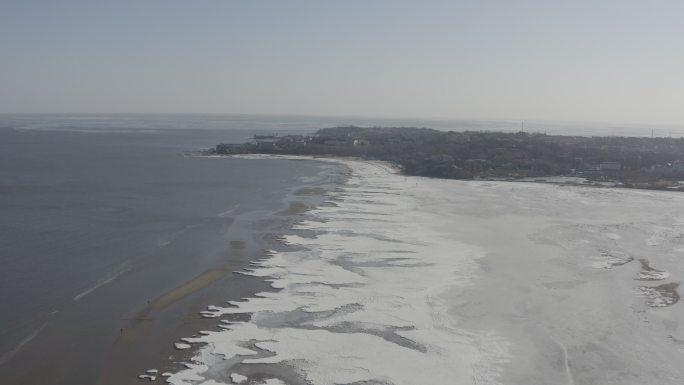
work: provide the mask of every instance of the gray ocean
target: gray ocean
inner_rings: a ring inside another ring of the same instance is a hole
[[[235,215],[264,216],[279,209],[287,190],[319,171],[315,163],[288,161],[274,162],[240,159],[218,159],[188,156],[185,152],[210,147],[220,142],[239,142],[248,140],[253,134],[276,131],[282,134],[310,131],[306,124],[240,117],[184,116],[142,116],[0,115],[0,310],[0,375],[19,366],[31,369],[31,361],[69,354],[75,357],[61,365],[69,369],[77,362],[87,368],[96,368],[104,358],[112,339],[149,301],[230,258],[229,244],[236,239],[249,239],[248,230],[235,225]],[[33,355],[18,362],[16,356],[30,345],[42,345],[55,353],[44,357]]]
[[[210,147],[220,142],[244,142],[257,133],[277,133],[281,135],[311,132],[319,128],[346,124],[418,126],[459,130],[519,130],[519,122],[420,121],[282,116],[222,115],[0,115],[0,376],[22,365],[28,373],[36,361],[69,354],[59,366],[83,374],[63,373],[64,383],[87,383],[102,364],[118,330],[127,326],[149,301],[238,255],[230,251],[231,241],[249,239],[254,230],[236,224],[237,214],[267,221],[270,215],[281,208],[288,192],[319,172],[322,167],[314,162],[288,161],[272,162],[244,159],[221,159],[187,156],[187,152]],[[614,134],[650,136],[650,127],[630,127],[530,124],[527,129],[562,134]],[[41,356],[38,352],[19,361],[18,355],[32,345],[54,350]],[[259,252],[257,245],[234,261],[237,269]],[[662,136],[679,135],[680,128],[660,127]],[[247,283],[236,283],[232,290],[250,290]]]

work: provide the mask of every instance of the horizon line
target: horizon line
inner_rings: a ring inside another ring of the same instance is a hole
[[[519,123],[523,122],[540,124],[544,123],[559,124],[587,124],[610,125],[621,125],[631,127],[668,126],[679,127],[684,127],[684,123],[664,123],[592,120],[548,119],[524,119],[502,118],[458,117],[441,117],[407,116],[336,114],[279,113],[263,112],[0,112],[0,115],[87,115],[93,116],[102,115],[179,115],[252,116],[292,117],[327,118],[340,118],[386,120],[396,120],[446,122],[476,122]]]

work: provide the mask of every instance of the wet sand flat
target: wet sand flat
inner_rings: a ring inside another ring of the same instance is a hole
[[[199,313],[205,309],[207,304],[214,303],[229,293],[236,296],[248,295],[256,291],[269,290],[266,284],[232,274],[229,269],[213,269],[152,301],[129,325],[125,327],[111,349],[106,366],[101,370],[97,384],[103,385],[129,383],[136,383],[138,376],[153,367],[161,372],[177,369],[175,362],[184,362],[193,351],[178,351],[173,345],[182,337],[194,334],[201,330],[214,329],[215,321],[201,317]]]

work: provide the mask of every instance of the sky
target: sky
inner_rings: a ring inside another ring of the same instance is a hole
[[[189,0],[1,0],[0,5],[0,112],[131,113],[248,113],[470,119],[553,120],[669,124],[684,124],[684,1],[593,0],[489,1],[278,0],[274,1]]]

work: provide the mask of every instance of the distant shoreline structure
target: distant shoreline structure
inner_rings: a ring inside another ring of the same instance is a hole
[[[311,135],[255,135],[252,142],[219,144],[205,153],[220,155],[251,154],[265,154],[356,157],[363,159],[388,161],[400,167],[405,174],[452,179],[528,180],[564,176],[584,179],[588,185],[684,191],[684,143],[684,138],[597,136],[591,137],[556,135],[522,132],[462,131],[442,131],[425,128],[399,127],[368,127],[346,126],[320,129]]]
[[[128,123],[138,121],[146,122],[137,129],[153,130],[176,129],[183,127],[191,129],[224,130],[240,126],[246,120],[250,121],[250,128],[260,132],[271,134],[277,131],[281,135],[295,127],[300,130],[313,131],[321,127],[331,127],[344,124],[366,127],[428,127],[443,131],[477,131],[516,132],[521,130],[521,119],[460,118],[414,117],[368,116],[285,114],[193,113],[15,113],[5,112],[0,114],[1,126],[27,130],[47,130],[46,122],[57,120],[66,123],[58,127],[50,127],[51,130],[93,132],[104,130],[116,131],[117,127],[108,123],[113,120],[124,120]],[[524,119],[524,131],[531,134],[540,133],[552,135],[587,136],[672,137],[677,138],[684,136],[684,124],[664,123],[629,123],[625,122]],[[129,127],[130,132],[135,132],[134,127]]]

